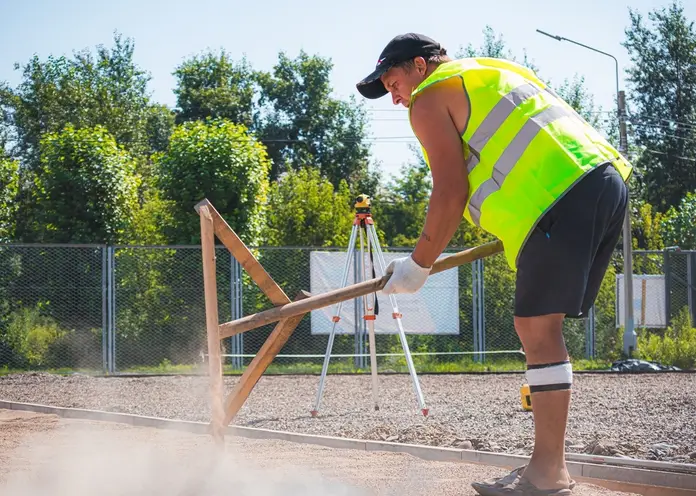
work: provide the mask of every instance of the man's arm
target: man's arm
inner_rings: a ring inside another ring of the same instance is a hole
[[[433,189],[430,197],[428,210],[421,236],[412,255],[413,260],[422,267],[431,267],[446,247],[461,222],[468,195],[469,184],[462,143],[459,133],[452,119],[446,103],[447,90],[443,88],[431,88],[423,93],[418,99],[411,110],[412,125],[416,134],[428,155],[433,181]]]

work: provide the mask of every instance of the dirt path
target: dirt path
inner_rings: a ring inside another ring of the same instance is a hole
[[[226,494],[264,496],[312,496],[413,495],[436,494],[440,496],[476,495],[469,485],[472,481],[505,473],[502,469],[454,462],[429,462],[404,454],[363,452],[352,450],[341,450],[268,440],[228,439],[224,456],[214,458],[209,437],[180,432],[134,427],[118,424],[62,419],[55,416],[16,411],[0,410],[0,493],[15,496],[36,496],[46,494],[57,496],[127,495],[132,496],[210,496]],[[626,495],[581,483],[574,493],[579,496]]]

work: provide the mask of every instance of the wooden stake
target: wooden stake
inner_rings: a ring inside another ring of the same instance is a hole
[[[307,298],[305,300],[288,303],[229,322],[220,325],[220,333],[222,339],[286,318],[305,313],[381,290],[389,279],[390,275],[386,275],[380,278],[375,278]],[[430,275],[503,251],[502,241],[495,241],[486,244],[459,252],[436,261]]]
[[[306,313],[341,301],[376,292],[384,287],[390,276],[371,280],[312,297],[302,290],[292,303],[285,293],[263,268],[250,251],[219,214],[208,200],[203,200],[194,207],[200,216],[203,268],[212,419],[211,430],[216,443],[224,447],[224,433],[227,426],[239,411],[262,375],[280,351]],[[220,326],[218,320],[218,313],[215,259],[215,239],[216,235],[264,293],[276,307]],[[234,389],[223,403],[224,394],[220,340],[272,322],[278,322],[273,331],[238,381]],[[433,267],[432,274],[502,251],[502,243],[498,241],[464,251],[437,261]]]
[[[224,425],[228,425],[239,411],[262,375],[280,351],[304,316],[304,314],[281,320],[276,326],[241,377],[226,401]],[[306,292],[301,290],[295,301],[301,300],[311,296]]]
[[[222,402],[224,398],[218,317],[216,275],[215,244],[213,222],[210,212],[206,206],[202,206],[199,211],[201,232],[206,320],[208,353],[209,373],[212,419],[212,435],[217,445],[224,445],[224,430],[223,426],[224,410]]]
[[[193,207],[198,211],[204,206],[208,209],[213,220],[214,231],[217,236],[228,249],[256,284],[275,306],[290,303],[290,299],[265,270],[251,252],[206,198]]]

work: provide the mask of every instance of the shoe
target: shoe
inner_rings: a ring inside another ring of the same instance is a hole
[[[472,487],[482,496],[500,496],[504,495],[511,496],[569,496],[577,483],[571,479],[568,488],[544,490],[537,488],[523,476],[525,465],[513,469],[509,474],[499,478],[489,479],[483,482],[476,482],[472,483]]]

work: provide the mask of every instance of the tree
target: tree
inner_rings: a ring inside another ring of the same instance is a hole
[[[123,146],[132,153],[141,153],[147,150],[147,136],[145,130],[148,102],[147,85],[151,77],[133,62],[134,45],[132,41],[117,34],[114,38],[114,45],[110,50],[99,44],[95,58],[87,49],[74,54],[73,58],[49,56],[45,62],[34,56],[22,69],[22,79],[17,89],[0,88],[0,107],[5,117],[5,124],[13,129],[16,138],[15,157],[21,158],[23,163],[32,168],[39,166],[39,142],[44,134],[59,132],[68,124],[77,129],[101,125]],[[15,69],[21,68],[17,63]]]
[[[680,202],[678,206],[670,208],[664,217],[662,222],[663,237],[667,246],[678,246],[682,249],[689,250],[696,250],[696,192],[688,192]]]
[[[470,42],[465,49],[461,47],[455,55],[455,57],[485,57],[507,59],[520,64],[536,72],[539,71],[537,67],[529,58],[524,48],[521,61],[507,46],[501,34],[496,38],[495,30],[489,25],[486,25],[483,31],[484,40],[480,47],[476,49]]]
[[[32,242],[55,243],[118,243],[122,241],[131,216],[137,205],[137,191],[139,180],[135,173],[135,163],[127,152],[120,147],[104,127],[75,129],[72,125],[67,125],[63,131],[44,135],[40,143],[40,165],[36,172],[30,199],[32,204],[30,231],[24,233],[24,239]]]
[[[696,190],[696,78],[696,30],[693,22],[687,20],[682,6],[676,1],[668,6],[649,12],[647,25],[641,13],[630,9],[630,26],[625,29],[626,39],[623,45],[628,51],[632,64],[628,70],[629,96],[631,111],[629,118],[638,145],[645,150],[636,164],[644,173],[646,200],[661,212],[678,205],[686,192]]]
[[[267,226],[263,237],[268,246],[347,246],[352,226],[354,200],[345,181],[341,181],[337,190],[327,179],[322,177],[317,169],[307,167],[286,173],[271,186],[268,205]]]
[[[16,199],[19,188],[19,163],[16,161],[3,156],[2,150],[0,150],[0,242],[7,242],[14,239],[15,214],[17,209],[17,204]]]
[[[251,128],[253,115],[254,83],[254,73],[245,59],[236,64],[225,50],[221,50],[218,54],[208,51],[190,58],[177,67],[174,73],[177,83],[174,93],[177,97],[177,123],[208,118],[224,118]]]
[[[382,233],[386,246],[403,247],[415,246],[420,237],[425,220],[431,187],[430,171],[422,158],[417,162],[404,165],[401,169],[401,176],[393,179],[386,185],[384,194],[376,198],[373,215],[377,226]]]
[[[146,113],[145,130],[148,141],[149,150],[153,152],[160,152],[166,150],[171,135],[175,126],[175,113],[164,105],[153,104],[149,106]]]
[[[565,79],[554,91],[592,126],[597,130],[601,131],[605,124],[601,117],[602,114],[601,109],[595,108],[594,97],[587,89],[585,85],[585,77],[575,74],[572,80]]]
[[[172,200],[175,223],[169,239],[178,244],[200,243],[200,223],[193,209],[194,205],[204,198],[208,198],[246,244],[258,244],[263,227],[268,187],[268,175],[270,163],[264,146],[249,135],[245,127],[223,119],[208,119],[204,121],[191,121],[178,126],[172,134],[168,149],[157,158],[158,186],[162,189],[162,200]]]
[[[272,161],[271,180],[276,180],[283,172],[308,166],[317,168],[338,189],[341,180],[346,180],[354,191],[360,189],[371,195],[376,185],[369,177],[369,148],[365,141],[367,130],[367,118],[362,106],[352,98],[348,101],[338,100],[331,95],[330,74],[332,67],[330,60],[317,56],[311,56],[302,51],[296,59],[291,59],[282,51],[272,72],[260,72],[258,78],[261,91],[259,102],[260,112],[255,126],[258,134],[267,146]]]
[[[664,217],[660,212],[655,211],[654,207],[640,198],[631,201],[631,207],[633,248],[639,250],[660,250],[664,248],[664,245],[662,233]]]

